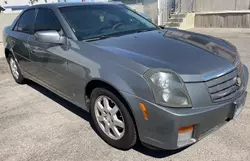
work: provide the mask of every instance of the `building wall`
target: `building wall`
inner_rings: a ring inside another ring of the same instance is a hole
[[[3,6],[13,6],[26,5],[30,5],[30,0],[0,0],[0,5]],[[47,3],[53,3],[58,2],[58,0],[47,0]],[[34,4],[45,3],[46,3],[46,0],[37,0],[39,1]]]
[[[2,37],[3,39],[2,32],[4,28],[5,27],[11,25],[16,17],[20,14],[18,13],[4,13],[0,14],[0,44],[2,41]]]
[[[198,12],[217,11],[240,10],[249,10],[250,8],[250,0],[175,0],[181,2],[181,12],[193,12],[191,11]]]
[[[229,11],[227,12],[222,13],[220,12],[210,12],[209,14],[203,13],[197,13],[195,16],[195,27],[216,28],[249,28],[250,26],[250,12],[246,11],[239,11],[235,12],[233,11]]]

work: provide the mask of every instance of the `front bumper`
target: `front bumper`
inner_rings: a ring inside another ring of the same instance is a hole
[[[170,150],[177,149],[194,143],[201,139],[208,134],[215,130],[220,126],[231,120],[233,116],[235,109],[235,100],[230,102],[210,107],[201,108],[183,109],[175,109],[165,108],[151,103],[144,100],[140,100],[146,105],[149,120],[145,120],[142,113],[138,107],[137,113],[133,112],[135,119],[140,140],[145,143],[158,148]],[[194,125],[194,131],[192,137],[193,139],[185,144],[178,145],[178,130],[182,127],[191,126],[189,125]],[[125,94],[129,102],[134,102],[134,104],[138,104],[138,98],[131,96],[133,95]],[[237,100],[241,100],[243,102],[248,92],[244,92]]]
[[[162,149],[171,150],[176,149],[193,144],[222,125],[231,120],[234,116],[236,106],[239,102],[244,104],[247,94],[245,85],[243,93],[235,98],[223,103],[217,104],[210,104],[206,106],[201,107],[185,108],[169,108],[163,107],[151,102],[142,99],[130,94],[122,92],[126,99],[129,103],[135,120],[139,137],[142,142],[154,147]],[[192,135],[192,139],[182,144],[178,144],[178,132],[180,128],[189,126],[191,125],[195,126]],[[148,120],[144,119],[143,113],[141,111],[139,104],[139,102],[143,102],[147,109],[148,116]],[[247,86],[248,80],[248,73],[246,68],[246,76],[244,81]]]

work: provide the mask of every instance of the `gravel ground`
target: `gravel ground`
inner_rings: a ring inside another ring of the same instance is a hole
[[[14,81],[9,73],[9,69],[3,57],[0,61],[0,160],[29,160],[33,161],[38,160],[63,160],[67,161],[74,160],[104,160],[128,160],[137,161],[156,160],[199,161],[216,160],[227,161],[238,160],[245,161],[250,160],[250,100],[248,96],[246,106],[238,119],[230,122],[215,132],[194,145],[183,150],[175,151],[153,151],[138,145],[133,149],[126,151],[121,151],[111,147],[101,140],[92,128],[89,122],[90,118],[88,114],[79,108],[64,100],[40,86],[34,83],[30,82],[26,85],[17,85]],[[250,49],[250,30],[236,29],[192,29],[192,31],[214,35],[228,40],[235,44],[238,48],[244,63],[250,68],[250,56],[248,52]],[[4,55],[1,52],[0,56]]]

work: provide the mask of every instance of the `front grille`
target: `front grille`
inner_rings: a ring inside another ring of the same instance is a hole
[[[239,67],[233,71],[217,78],[210,80],[206,82],[205,83],[208,88],[211,98],[213,102],[219,102],[227,100],[235,97],[241,90],[242,85],[243,81],[239,86],[239,82],[237,82],[238,77],[240,77],[242,81],[242,73],[241,64],[240,67]]]

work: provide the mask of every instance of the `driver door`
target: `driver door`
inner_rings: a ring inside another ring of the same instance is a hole
[[[34,64],[34,67],[32,71],[32,76],[33,75],[45,84],[58,92],[68,98],[70,98],[71,94],[70,91],[72,91],[68,85],[67,75],[68,73],[67,64],[67,60],[64,55],[68,54],[67,52],[67,46],[63,44],[57,44],[42,42],[36,39],[34,34],[39,31],[49,31],[49,30],[58,32],[62,35],[64,34],[61,26],[57,18],[54,14],[52,10],[44,8],[38,9],[36,20],[34,24],[34,33],[29,39],[28,43],[30,47],[30,54],[31,60]]]

